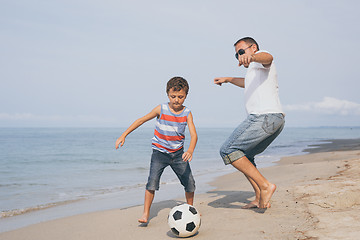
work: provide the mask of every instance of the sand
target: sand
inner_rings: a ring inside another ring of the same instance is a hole
[[[215,189],[204,194],[196,194],[195,207],[202,213],[202,224],[197,235],[190,238],[212,240],[224,239],[228,240],[237,239],[359,239],[360,229],[360,155],[359,144],[353,144],[355,140],[351,140],[352,147],[327,146],[322,149],[313,150],[311,154],[282,158],[278,165],[260,170],[266,178],[277,185],[277,190],[271,200],[272,207],[268,209],[241,209],[241,207],[250,202],[254,197],[251,187],[242,174],[237,172],[220,177],[211,183]],[[184,198],[153,203],[149,224],[145,226],[138,223],[137,219],[141,216],[143,207],[141,206],[90,213],[39,223],[4,233],[0,233],[0,240],[23,240],[28,239],[45,240],[63,240],[136,239],[172,239],[176,238],[169,229],[167,223],[167,216],[171,208],[183,202]]]

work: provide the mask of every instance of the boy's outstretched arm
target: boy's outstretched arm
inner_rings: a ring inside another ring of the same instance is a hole
[[[187,118],[187,123],[189,130],[191,138],[190,142],[189,147],[182,157],[184,161],[189,161],[189,163],[192,159],[192,156],[198,140],[196,129],[193,121],[193,117],[191,112],[190,112]]]
[[[159,116],[161,112],[161,107],[159,104],[158,106],[154,108],[151,112],[144,116],[134,121],[130,126],[116,141],[115,148],[118,149],[120,144],[121,147],[122,146],[124,145],[126,136],[136,129],[144,123],[154,118]]]

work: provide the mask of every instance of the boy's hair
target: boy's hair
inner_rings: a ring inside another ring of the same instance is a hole
[[[166,91],[168,93],[172,87],[174,91],[179,91],[183,89],[185,89],[184,90],[187,96],[189,90],[189,86],[187,81],[184,78],[180,77],[173,77],[167,82],[167,86]]]
[[[260,49],[258,43],[251,37],[245,37],[240,39],[236,42],[235,42],[234,46],[235,46],[240,42],[242,41],[248,44],[255,44],[257,48],[258,52]]]

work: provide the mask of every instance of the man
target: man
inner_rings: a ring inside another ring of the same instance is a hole
[[[234,131],[220,149],[220,154],[225,164],[231,164],[245,175],[251,184],[255,192],[255,200],[242,208],[266,208],[270,207],[270,200],[276,189],[276,185],[268,181],[258,170],[254,161],[254,157],[265,150],[275,138],[279,135],[283,128],[285,122],[283,113],[278,94],[278,85],[276,69],[273,60],[273,56],[268,52],[259,50],[259,46],[253,38],[246,37],[239,40],[234,44],[236,53],[235,56],[238,61],[238,65],[248,68],[245,78],[227,77],[215,78],[214,83],[220,86],[224,83],[231,83],[245,89],[245,105],[248,116]]]

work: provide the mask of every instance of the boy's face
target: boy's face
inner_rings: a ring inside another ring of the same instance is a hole
[[[168,95],[170,107],[176,110],[181,109],[185,100],[187,96],[184,89],[182,89],[179,91],[174,91],[172,87],[168,92]]]

